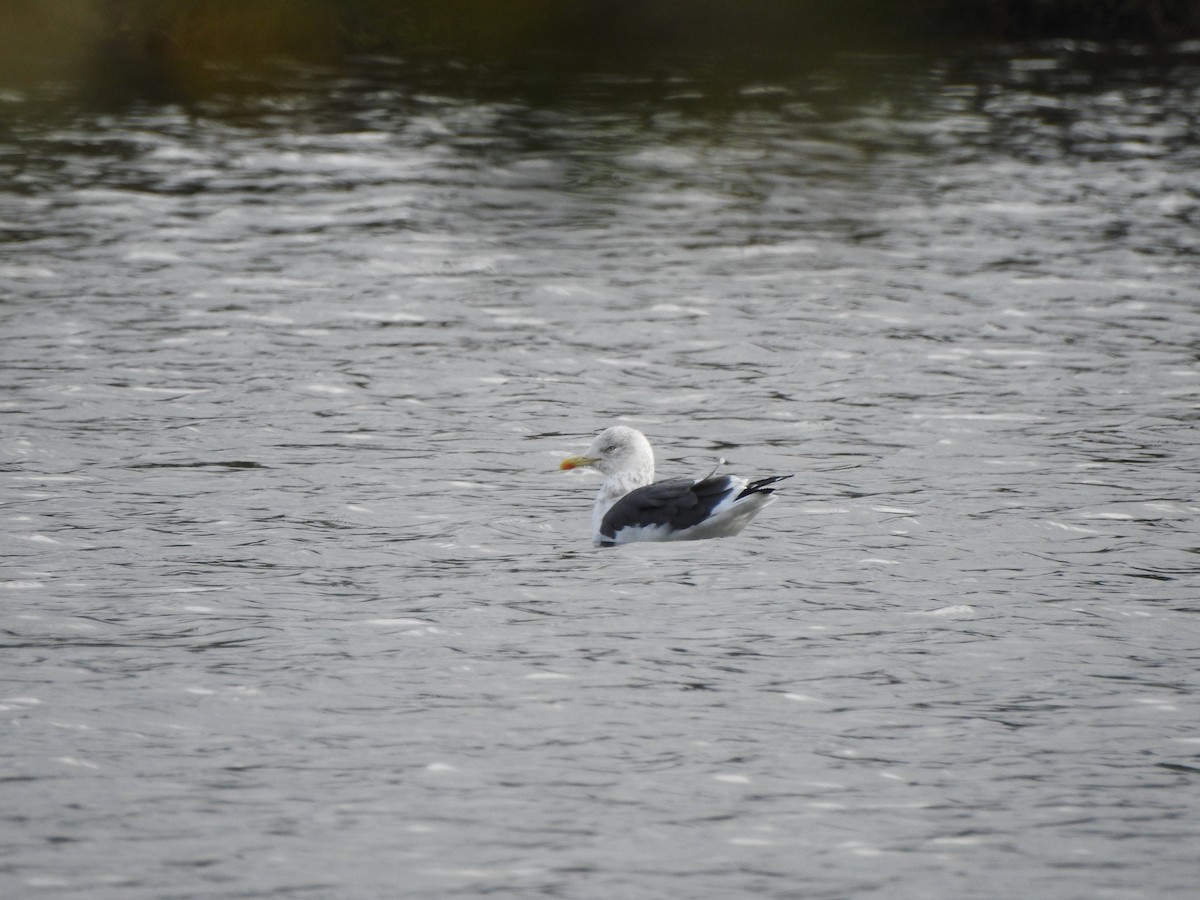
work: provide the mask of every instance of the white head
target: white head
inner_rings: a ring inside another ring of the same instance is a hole
[[[597,434],[587,451],[583,455],[569,457],[560,464],[561,470],[587,466],[593,467],[607,476],[623,474],[638,475],[648,484],[653,478],[654,464],[653,450],[644,435],[635,429],[620,425],[610,427]]]

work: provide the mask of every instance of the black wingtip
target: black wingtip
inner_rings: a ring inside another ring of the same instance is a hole
[[[752,494],[759,493],[769,494],[773,493],[775,489],[768,486],[792,477],[792,474],[779,476],[771,476],[749,482],[743,490],[734,500],[739,500]]]

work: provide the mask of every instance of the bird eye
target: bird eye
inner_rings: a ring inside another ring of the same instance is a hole
[[[604,448],[604,452],[612,452],[617,449],[617,445],[611,444]]]

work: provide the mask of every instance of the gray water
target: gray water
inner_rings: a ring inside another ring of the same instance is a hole
[[[7,897],[1106,898],[1184,897],[1200,878],[1200,549],[1197,411],[1200,394],[1200,67],[1195,56],[1109,58],[1095,48],[1022,48],[969,61],[856,58],[768,77],[665,68],[647,75],[430,70],[383,59],[338,72],[283,69],[264,85],[228,72],[197,97],[79,99],[72,86],[4,94],[0,145],[3,506],[0,893]],[[796,473],[776,502],[737,539],[597,549],[589,541],[594,480],[556,465],[615,421],[636,425],[657,444],[660,476],[705,472],[717,456],[739,474]]]

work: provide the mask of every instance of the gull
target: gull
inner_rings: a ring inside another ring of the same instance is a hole
[[[706,539],[736,535],[775,498],[773,485],[791,475],[770,476],[753,480],[713,473],[700,479],[676,478],[654,482],[654,451],[644,435],[631,427],[616,425],[599,432],[585,453],[562,460],[560,470],[593,467],[605,476],[594,505],[592,517],[593,538],[598,545],[607,546],[638,541],[670,541]]]

